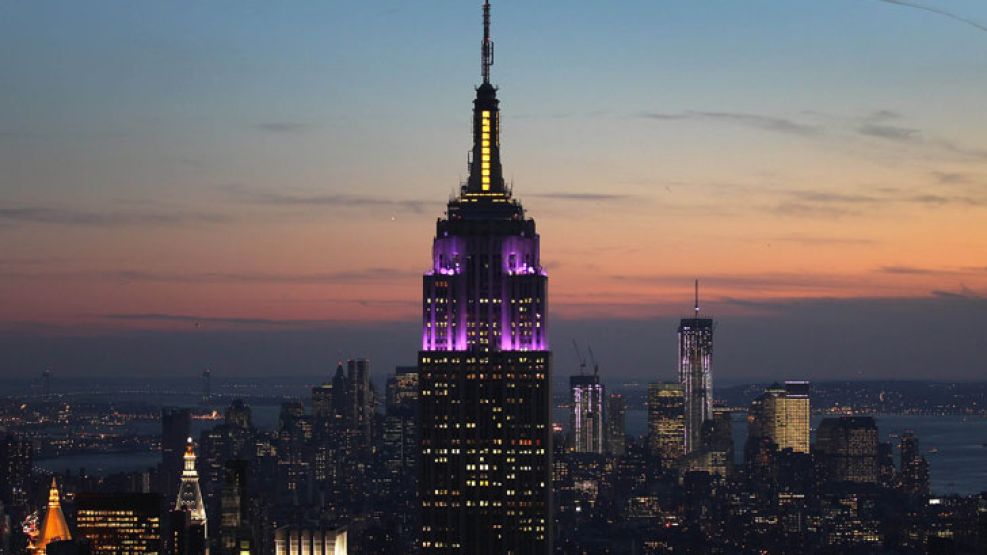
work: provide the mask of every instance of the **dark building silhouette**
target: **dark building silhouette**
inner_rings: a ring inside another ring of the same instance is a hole
[[[34,457],[34,450],[33,443],[28,439],[12,434],[6,434],[0,440],[0,500],[9,509],[25,505],[30,497],[31,489],[31,473]]]
[[[551,549],[551,482],[550,355],[547,342],[547,277],[539,261],[539,238],[534,224],[504,182],[500,157],[500,115],[496,89],[488,79],[494,49],[489,37],[489,4],[484,5],[483,82],[476,90],[473,114],[473,143],[468,181],[462,185],[459,196],[449,201],[445,217],[438,219],[433,247],[433,266],[424,276],[422,349],[419,355],[421,461],[419,486],[421,506],[421,546],[424,553],[549,553]]]
[[[617,393],[612,393],[607,397],[606,404],[606,416],[605,420],[606,432],[606,452],[611,455],[616,456],[623,456],[626,448],[626,429],[625,425],[626,415],[626,407],[624,399],[622,395]]]
[[[171,499],[177,494],[181,480],[181,476],[184,466],[183,458],[188,438],[191,434],[191,413],[189,409],[185,408],[164,407],[161,411],[161,447],[162,459],[160,473],[162,484],[162,493],[166,498]]]
[[[901,434],[900,443],[899,485],[902,491],[910,495],[921,496],[930,494],[930,485],[929,466],[927,460],[921,455],[918,436],[912,431],[908,430]]]
[[[874,484],[878,482],[878,430],[874,417],[840,417],[823,419],[817,430],[815,448],[824,466],[827,479],[834,481],[865,483]]]

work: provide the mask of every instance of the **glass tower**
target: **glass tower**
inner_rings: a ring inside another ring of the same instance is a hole
[[[698,280],[696,286],[695,317],[681,319],[678,331],[678,362],[679,380],[685,390],[685,452],[689,453],[699,448],[701,444],[701,432],[703,423],[712,418],[712,397],[711,370],[713,346],[713,319],[701,318],[698,296]]]

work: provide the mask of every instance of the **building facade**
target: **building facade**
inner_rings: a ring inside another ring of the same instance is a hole
[[[76,496],[76,528],[77,536],[88,540],[93,555],[116,555],[148,553],[159,553],[161,549],[161,497],[156,494],[84,494]]]
[[[769,439],[779,451],[789,449],[797,453],[810,453],[810,409],[809,382],[801,381],[787,381],[783,386],[776,383],[771,385],[752,404],[748,412],[748,435],[751,440]]]
[[[663,464],[667,466],[675,462],[685,453],[686,425],[686,394],[685,387],[678,383],[654,383],[648,385],[648,397],[647,401],[648,415],[648,431],[649,451],[651,456],[660,458]]]

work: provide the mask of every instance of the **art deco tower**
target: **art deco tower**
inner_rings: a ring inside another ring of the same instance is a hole
[[[192,439],[190,436],[187,441],[186,451],[183,458],[184,466],[181,479],[181,483],[174,509],[178,511],[189,511],[191,524],[196,527],[200,527],[204,538],[207,524],[207,520],[196,467],[196,456]]]
[[[695,311],[694,318],[683,318],[678,329],[678,361],[679,379],[685,390],[685,452],[690,453],[700,446],[702,423],[712,418],[712,397],[711,370],[713,347],[713,319],[700,317],[698,282],[696,282]]]
[[[500,158],[500,114],[496,88],[489,82],[494,49],[489,34],[490,2],[484,4],[484,36],[482,46],[482,83],[476,90],[473,113],[473,143],[469,177],[456,198],[450,200],[445,217],[437,221],[432,267],[424,276],[422,349],[419,356],[420,456],[421,547],[425,553],[548,554],[551,548],[550,482],[550,355],[547,342],[547,277],[539,262],[539,239],[534,224],[504,182]]]

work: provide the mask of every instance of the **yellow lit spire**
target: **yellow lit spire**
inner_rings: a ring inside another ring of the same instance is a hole
[[[42,554],[46,553],[46,546],[51,542],[71,539],[71,534],[60,506],[60,495],[55,478],[53,477],[49,493],[49,502],[34,554]]]

